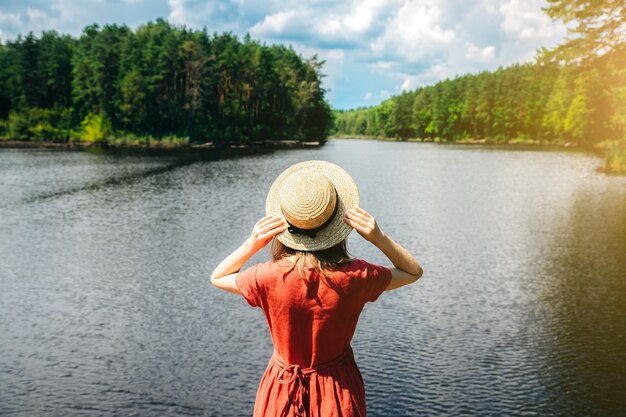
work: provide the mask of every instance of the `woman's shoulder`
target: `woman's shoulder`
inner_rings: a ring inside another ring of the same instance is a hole
[[[349,264],[344,265],[342,272],[350,278],[344,282],[350,282],[363,296],[364,302],[368,302],[375,301],[378,297],[387,287],[392,277],[391,270],[387,267],[371,263],[362,259],[355,259]]]
[[[359,258],[354,258],[331,269],[334,271],[354,277],[360,278],[365,278],[387,272],[389,269],[383,266],[375,264]],[[256,264],[251,266],[250,269],[255,275],[257,280],[271,279],[276,276],[284,276],[288,273],[294,271],[294,264],[287,259],[279,259]]]
[[[255,270],[256,273],[265,275],[274,273],[280,269],[280,265],[275,261],[266,261],[268,262],[263,262],[252,265],[250,268]]]
[[[351,261],[340,266],[337,269],[347,273],[361,273],[365,274],[371,271],[377,271],[381,269],[387,269],[386,267],[379,265],[371,263],[363,259],[356,258],[351,260]]]
[[[287,273],[294,269],[292,264],[288,262],[288,260],[283,259],[279,260],[272,260],[265,262],[255,264],[250,267],[251,269],[253,268],[258,278],[271,278],[275,276],[282,276]]]

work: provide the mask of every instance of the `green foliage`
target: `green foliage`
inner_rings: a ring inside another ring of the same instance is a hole
[[[474,140],[504,142],[526,140],[530,142],[570,143],[580,145],[592,145],[608,139],[614,139],[626,136],[626,86],[626,62],[626,58],[618,54],[607,54],[596,65],[564,66],[546,63],[516,65],[495,71],[467,75],[392,97],[374,107],[335,112],[335,130],[337,135],[360,135],[407,139],[412,137],[430,141],[438,138],[443,141]]]
[[[594,122],[593,113],[593,103],[591,102],[593,95],[593,90],[600,88],[599,83],[595,82],[594,78],[596,77],[595,71],[590,71],[581,76],[577,77],[574,81],[574,86],[571,99],[563,123],[563,129],[576,143],[584,143],[585,139],[593,135]]]
[[[544,9],[551,18],[561,20],[570,26],[569,32],[570,36],[565,43],[550,51],[543,50],[543,58],[569,62],[576,62],[589,60],[594,61],[600,56],[608,53],[612,53],[624,48],[626,41],[626,3],[622,0],[547,0],[548,6]]]
[[[80,135],[80,139],[85,142],[92,143],[105,141],[111,133],[111,124],[107,117],[100,114],[89,113],[83,120],[81,123],[82,129]]]
[[[0,120],[0,140],[7,140],[11,138],[8,135],[8,122],[3,120]]]
[[[117,137],[129,134],[146,137],[146,142],[183,144],[187,141],[203,142],[209,141],[219,144],[282,139],[317,140],[326,138],[331,124],[331,111],[325,99],[325,90],[321,87],[323,62],[314,57],[305,60],[291,48],[276,45],[268,46],[254,41],[247,35],[242,41],[230,33],[209,35],[206,31],[197,31],[171,25],[162,18],[131,31],[127,26],[109,25],[91,25],[86,27],[78,39],[45,31],[39,39],[31,34],[0,45],[0,120],[7,120],[6,134],[24,139],[71,140],[102,141],[109,135],[111,140],[118,141]],[[71,126],[60,126],[51,121],[43,124],[29,112],[36,108],[71,112]]]
[[[75,42],[68,36],[60,35],[52,31],[43,33],[38,40],[32,33],[24,37],[19,36],[16,41],[0,44],[0,119],[6,119],[11,111],[17,112],[30,108],[52,108],[61,107],[66,108],[70,105],[71,95],[71,57]]]
[[[190,141],[190,137],[182,137],[174,135],[168,135],[161,137],[155,137],[151,135],[143,135],[139,136],[130,132],[117,131],[107,137],[107,142],[112,145],[116,146],[133,147],[145,147],[164,148],[183,147],[189,145]]]
[[[544,130],[545,136],[555,142],[563,142],[565,133],[564,122],[572,97],[572,91],[571,80],[562,72],[555,82],[546,105],[543,118],[542,126]]]
[[[612,54],[616,59],[607,60],[608,76],[605,80],[606,84],[611,86],[608,95],[610,102],[609,106],[604,105],[602,111],[604,111],[609,119],[608,124],[609,129],[613,132],[615,136],[619,136],[621,132],[626,132],[626,48],[624,48],[621,53]],[[623,138],[626,134],[622,134]]]
[[[190,141],[190,137],[179,137],[175,135],[168,135],[161,138],[160,143],[165,146],[170,145],[168,146],[176,147],[186,145],[188,145]]]
[[[148,135],[137,136],[136,134],[121,131],[117,131],[108,137],[108,143],[115,146],[134,147],[146,147],[149,143],[154,141],[155,139]]]
[[[30,132],[29,128],[37,123],[36,118],[31,118],[33,111],[31,110],[23,114],[15,113],[10,113],[9,116],[7,125],[8,129],[8,136],[13,139],[20,140],[30,140],[32,137],[32,132]]]
[[[43,141],[64,142],[68,140],[72,116],[72,112],[68,109],[52,109],[30,108],[20,112],[11,112],[5,124],[5,132],[3,136],[8,139],[32,141]]]
[[[610,143],[606,153],[605,164],[605,168],[606,172],[614,174],[626,174],[626,138],[618,141],[614,141]]]
[[[376,118],[379,127],[378,131],[382,136],[387,137],[396,137],[397,130],[396,127],[396,109],[397,103],[393,99],[389,99],[384,101],[377,107],[376,114]]]

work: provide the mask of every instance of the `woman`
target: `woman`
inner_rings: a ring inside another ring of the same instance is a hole
[[[257,222],[245,243],[220,263],[212,273],[211,282],[219,288],[242,295],[251,306],[262,308],[268,324],[274,346],[274,352],[259,386],[253,416],[365,416],[365,394],[363,380],[354,359],[350,344],[361,311],[365,303],[375,301],[383,291],[395,289],[416,281],[422,274],[421,267],[411,254],[383,232],[369,213],[359,207],[358,189],[352,178],[340,167],[324,161],[305,161],[289,168],[276,179],[269,191],[266,204],[267,215]],[[346,239],[352,229],[383,252],[394,267],[388,268],[348,257]],[[239,272],[248,259],[273,240],[273,261],[256,265]]]

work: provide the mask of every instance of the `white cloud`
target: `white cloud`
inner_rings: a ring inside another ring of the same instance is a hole
[[[303,16],[298,14],[298,12],[294,10],[289,10],[287,11],[282,11],[265,17],[263,21],[256,24],[250,29],[251,33],[266,36],[272,36],[287,33],[299,28],[302,29],[301,22]]]
[[[250,28],[251,35],[257,38],[268,40],[272,40],[289,39],[294,41],[311,33],[311,24],[306,10],[285,10],[265,16],[262,21],[259,21]]]
[[[354,14],[345,17],[343,20],[345,27],[354,32],[359,33],[363,32],[369,28],[372,22],[373,16],[372,11],[368,8],[364,6],[358,7],[358,5],[354,13]]]
[[[317,2],[309,3],[298,3],[294,5],[286,5],[266,15],[251,27],[250,32],[255,36],[267,39],[290,39],[308,42],[315,45],[331,48],[336,48],[340,46],[347,46],[352,48],[367,44],[372,33],[378,33],[386,20],[387,15],[393,11],[400,0],[352,0],[336,3],[331,8]]]
[[[465,57],[470,61],[484,63],[488,63],[492,61],[495,57],[496,47],[492,45],[480,48],[473,44],[470,41],[467,45],[466,53]]]
[[[487,15],[493,15],[498,13],[499,5],[497,4],[501,1],[499,0],[484,0],[480,1],[480,9],[484,11]]]
[[[441,11],[436,3],[432,1],[413,1],[407,0],[387,23],[383,34],[372,41],[370,45],[373,53],[387,56],[391,55],[409,62],[415,62],[425,57],[434,50],[444,47],[452,42],[455,38],[455,32],[450,29],[445,29],[440,25]]]
[[[373,97],[373,93],[368,91],[363,97],[364,100],[368,100],[368,101],[372,99]]]
[[[5,25],[19,25],[21,22],[20,14],[18,13],[5,13],[0,11],[0,25],[4,26]]]
[[[213,18],[213,14],[225,11],[223,3],[216,9],[212,2],[198,2],[187,0],[168,0],[168,4],[170,11],[167,19],[172,23],[180,25],[185,25],[190,27],[199,28],[214,20]],[[233,22],[229,22],[224,26],[231,26]]]
[[[377,62],[373,64],[373,67],[378,70],[382,71],[386,71],[391,69],[395,66],[395,62],[391,61],[377,61]]]
[[[445,64],[436,64],[432,65],[427,69],[417,74],[400,73],[399,76],[402,80],[402,83],[398,89],[400,91],[411,90],[421,86],[424,86],[443,79],[452,77],[457,74],[456,69],[458,68],[444,63]]]
[[[6,13],[0,12],[0,23],[2,34],[2,39],[11,39],[16,38],[18,34],[24,35],[30,32],[37,34],[44,30],[62,30],[63,21],[57,17],[53,18],[43,10],[35,8],[29,7],[24,10],[16,13]]]
[[[30,21],[32,26],[36,27],[39,30],[44,30],[46,27],[48,22],[52,20],[48,14],[41,10],[37,9],[28,8],[26,12],[26,18]]]
[[[349,8],[349,12],[344,16],[342,20],[344,27],[354,33],[358,34],[363,33],[370,29],[381,16],[385,14],[385,11],[390,9],[398,4],[398,0],[352,0]]]
[[[168,5],[170,8],[170,13],[168,17],[169,21],[176,24],[180,24],[185,22],[185,13],[183,4],[183,0],[168,0]]]
[[[218,2],[191,0],[168,0],[168,9],[169,7],[168,21],[174,24],[187,26],[192,28],[199,29],[206,26],[211,31],[219,32],[228,31],[237,33],[241,31],[240,13],[243,3],[239,0],[225,0]]]
[[[401,91],[415,90],[419,85],[420,87],[419,76],[413,75],[408,75],[404,74],[404,79],[399,89]]]
[[[330,50],[326,52],[321,54],[324,58],[324,59],[341,63],[343,62],[345,56],[345,52],[341,49],[336,49],[338,50]]]
[[[545,3],[541,0],[509,0],[501,4],[499,10],[504,18],[501,25],[502,30],[509,36],[523,40],[550,40],[557,36],[562,37],[565,33],[565,28],[561,24],[554,22],[540,9]]]
[[[43,31],[55,30],[59,32],[76,36],[80,35],[85,26],[95,23],[102,25],[109,24],[127,24],[132,27],[144,24],[158,17],[167,15],[165,6],[160,4],[150,4],[154,0],[121,0],[113,2],[101,0],[51,0],[47,2],[40,0],[0,0],[4,9],[12,12],[0,11],[0,27],[3,33],[3,39],[14,39],[20,34],[24,35],[32,31],[37,36]]]

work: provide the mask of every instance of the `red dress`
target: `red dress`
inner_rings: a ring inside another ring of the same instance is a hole
[[[374,265],[362,260],[354,260],[332,272],[330,279],[323,278],[312,269],[307,269],[306,280],[302,279],[295,268],[288,271],[275,262],[255,265],[237,275],[236,284],[249,305],[262,308],[268,324],[274,347],[274,353],[263,376],[258,389],[253,416],[300,416],[321,417],[366,416],[365,390],[362,377],[354,359],[350,345],[360,314],[366,302],[375,301],[391,281],[391,271],[383,266]]]

